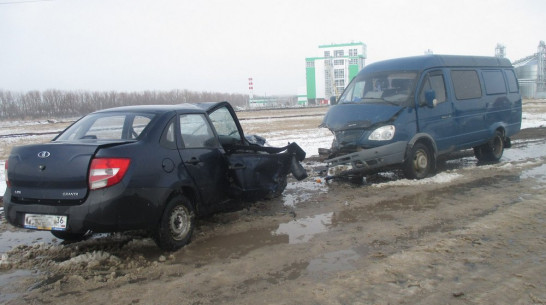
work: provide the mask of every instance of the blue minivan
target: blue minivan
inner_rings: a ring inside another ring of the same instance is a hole
[[[422,179],[434,173],[438,157],[455,151],[472,148],[478,161],[495,162],[502,157],[504,149],[510,147],[510,137],[521,129],[522,103],[517,80],[513,67],[508,59],[492,57],[443,55],[425,55],[376,62],[363,68],[347,87],[337,101],[332,97],[332,105],[320,125],[332,131],[334,138],[331,149],[321,149],[321,155],[325,156],[328,167],[328,177],[359,177],[394,167],[401,168],[408,179]]]

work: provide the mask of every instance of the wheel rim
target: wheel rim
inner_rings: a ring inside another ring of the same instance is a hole
[[[173,209],[169,221],[169,226],[171,233],[173,239],[177,240],[181,240],[185,238],[189,232],[191,228],[191,216],[187,208],[183,206],[178,206]]]
[[[499,136],[498,136],[494,138],[494,139],[492,147],[492,151],[493,155],[497,158],[500,158],[502,154],[503,150],[503,141],[501,137]]]
[[[428,167],[428,156],[424,150],[418,150],[415,155],[415,157],[413,161],[414,168],[416,172],[421,173],[422,173],[426,171]]]

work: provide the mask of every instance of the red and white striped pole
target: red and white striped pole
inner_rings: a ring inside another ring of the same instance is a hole
[[[249,91],[249,97],[252,101],[253,97],[253,79],[251,76],[249,79],[248,77]]]

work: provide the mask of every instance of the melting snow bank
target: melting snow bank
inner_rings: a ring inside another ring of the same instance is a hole
[[[377,187],[379,188],[389,186],[404,186],[415,185],[438,184],[449,183],[464,176],[457,173],[451,173],[443,172],[431,177],[419,180],[415,180],[403,179],[387,182],[386,183],[372,184],[373,187]]]
[[[2,198],[3,197],[6,190],[6,186],[5,179],[6,181],[5,172],[5,162],[4,160],[0,160],[0,198]]]
[[[98,250],[100,251],[94,251],[89,253],[85,253],[72,258],[66,261],[59,263],[58,266],[61,269],[70,269],[75,267],[73,266],[77,266],[81,268],[86,268],[93,269],[97,267],[102,265],[103,263],[113,265],[118,265],[121,260],[117,257],[106,252]]]
[[[521,129],[542,127],[546,126],[546,113],[531,113],[523,112],[522,115],[522,120]]]

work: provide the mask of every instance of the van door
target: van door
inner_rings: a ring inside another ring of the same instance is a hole
[[[453,105],[446,91],[445,80],[444,74],[442,70],[434,70],[426,73],[422,80],[417,100],[417,112],[418,132],[428,134],[435,140],[437,147],[439,153],[450,151],[454,149],[454,138],[457,132],[453,118]],[[425,99],[425,92],[431,90],[435,91],[436,101],[436,105],[432,108],[427,105]]]
[[[454,117],[455,123],[459,130],[457,142],[459,149],[472,147],[476,145],[484,143],[484,139],[489,139],[488,130],[486,124],[486,112],[487,104],[485,99],[483,98],[482,89],[477,70],[471,69],[452,69],[450,75],[453,86],[455,98],[453,103],[454,107]]]

